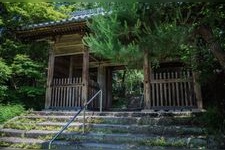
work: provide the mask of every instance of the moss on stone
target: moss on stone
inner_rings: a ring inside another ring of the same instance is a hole
[[[185,147],[186,145],[186,143],[185,142],[181,140],[171,141],[167,140],[163,137],[160,137],[156,139],[150,139],[143,141],[142,141],[138,144],[142,145],[147,146],[156,146],[169,147],[173,147],[171,146],[176,147]]]

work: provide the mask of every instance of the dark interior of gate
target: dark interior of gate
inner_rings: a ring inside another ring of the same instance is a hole
[[[83,54],[75,54],[77,55],[73,55],[59,56],[55,57],[54,66],[54,73],[52,82],[51,87],[52,92],[51,93],[51,100],[50,109],[78,109],[83,105],[82,94],[82,90],[83,86],[82,81],[82,72]],[[93,67],[89,69],[89,77],[88,92],[89,90],[88,97],[90,98],[99,90],[99,86],[97,82],[97,67]],[[90,104],[91,108],[97,107],[96,106],[98,101],[96,97],[96,99],[93,103]],[[91,58],[89,60],[91,64],[96,61]]]

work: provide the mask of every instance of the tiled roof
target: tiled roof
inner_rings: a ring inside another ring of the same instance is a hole
[[[25,26],[18,28],[18,30],[27,30],[34,29],[38,28],[47,27],[63,24],[71,23],[76,22],[81,22],[85,21],[93,16],[99,15],[102,14],[100,15],[105,15],[105,11],[101,8],[96,8],[98,9],[93,9],[78,11],[71,13],[71,17],[70,18],[56,21],[45,22],[43,23],[33,24]]]

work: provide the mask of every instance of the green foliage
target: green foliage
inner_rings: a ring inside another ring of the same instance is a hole
[[[156,139],[151,139],[144,141],[142,141],[138,144],[142,145],[153,146],[161,146],[170,147],[168,146],[177,147],[182,147],[186,146],[186,142],[182,140],[171,141],[167,140],[163,137],[160,137]]]
[[[16,57],[15,57],[11,67],[12,67],[13,75],[16,76],[25,76],[29,78],[33,78],[40,79],[42,76],[40,72],[41,67],[42,69],[41,65],[31,60],[28,56],[19,54],[17,54]]]
[[[46,21],[63,19],[67,17],[67,15],[60,12],[55,9],[54,3],[38,2],[40,3],[23,3],[15,2],[11,3],[7,2],[8,3],[4,3],[4,5],[7,11],[8,16],[7,16],[9,20],[6,23],[14,24],[14,26],[23,25],[29,23],[29,24],[42,22]]]
[[[0,111],[1,109],[0,114],[0,123],[2,123],[8,120],[9,119],[19,115],[24,112],[24,107],[22,105],[16,104],[14,105],[0,105]]]
[[[10,77],[11,73],[11,71],[10,67],[7,66],[5,62],[1,59],[0,60],[0,102],[3,100],[6,95],[6,90],[7,92],[8,86],[7,87],[6,83]]]
[[[142,81],[143,83],[143,71],[134,69],[129,69],[127,68],[126,70],[122,70],[116,71],[113,73],[112,87],[113,103],[113,108],[126,108],[129,103],[129,99],[133,96],[136,95],[141,96],[139,95],[143,93]]]
[[[221,141],[222,144],[224,142],[225,126],[225,119],[224,115],[217,107],[213,106],[214,107],[209,107],[207,110],[199,120],[203,123],[204,123],[207,130],[208,135],[214,135],[217,141]]]
[[[165,4],[156,4],[148,3],[143,6],[143,3],[116,3],[110,8],[111,10],[104,16],[100,16],[94,17],[88,25],[93,32],[85,37],[84,38],[84,43],[89,46],[91,50],[105,58],[113,60],[117,62],[124,62],[129,65],[139,66],[142,64],[143,52],[144,50],[148,50],[151,58],[158,59],[164,59],[172,56],[177,55],[177,51],[180,49],[180,45],[185,43],[188,36],[185,36],[190,32],[186,26],[176,24],[176,19],[171,18],[170,14],[166,15],[166,9],[172,7]],[[154,13],[154,18],[151,18],[151,13],[155,12]]]
[[[64,19],[67,18],[72,9],[76,9],[75,5],[67,6],[62,4],[41,2],[39,3],[8,2],[4,3],[0,3],[1,8],[0,19],[1,28],[0,45],[0,57],[4,59],[0,61],[0,70],[1,74],[0,79],[0,101],[3,103],[13,102],[24,104],[25,108],[29,108],[42,109],[44,105],[44,96],[46,80],[46,69],[48,58],[48,52],[49,47],[48,43],[44,42],[39,42],[23,43],[15,39],[15,31],[17,27],[26,26],[30,24],[39,23],[48,21]]]
[[[27,52],[29,47],[27,45],[20,43],[22,42],[15,41],[11,39],[7,38],[3,38],[2,42],[0,46],[0,56],[4,59],[9,63],[10,63],[14,60],[12,59],[17,55],[15,54],[21,53],[25,53]]]
[[[26,105],[26,106],[36,108],[36,109],[41,105],[43,105],[43,100],[41,101],[43,98],[45,90],[44,88],[45,82],[45,77],[43,73],[43,68],[42,63],[39,62],[39,63],[32,60],[26,55],[17,54],[12,63],[11,68],[13,73],[12,74],[12,83],[14,87],[14,88],[10,90],[15,94],[13,95],[9,95],[10,100],[19,101]],[[29,104],[32,99],[33,103]]]
[[[127,87],[128,93],[131,93],[140,94],[144,92],[140,90],[142,88],[141,85],[144,79],[143,71],[132,69],[133,70],[128,70],[127,75],[126,73],[125,86]]]

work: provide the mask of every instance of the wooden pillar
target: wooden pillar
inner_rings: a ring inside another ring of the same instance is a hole
[[[199,74],[197,72],[193,72],[193,77],[194,91],[197,103],[197,105],[198,109],[202,109],[203,108],[202,97],[201,92],[201,88],[200,84],[198,80],[199,78]]]
[[[101,90],[102,90],[102,94],[103,108],[106,108],[106,68],[104,66],[100,65],[98,68],[98,74],[97,81],[99,85]]]
[[[111,108],[112,106],[112,70],[113,69],[109,68],[107,70],[107,93],[106,91],[107,95],[107,108]]]
[[[149,54],[147,50],[145,50],[144,53],[144,61],[143,65],[144,75],[144,84],[143,82],[144,86],[144,104],[145,104],[144,108],[146,109],[150,109],[151,107],[150,95],[151,89],[150,90],[151,84],[150,76],[151,72],[151,66],[149,60]]]
[[[54,63],[55,59],[54,52],[55,47],[54,42],[51,42],[50,45],[49,54],[48,67],[47,82],[46,94],[45,105],[45,109],[49,109],[51,102],[51,90],[52,90],[51,86],[53,78],[54,72]]]
[[[82,91],[82,98],[83,104],[87,102],[88,98],[88,87],[89,71],[89,52],[87,48],[84,49],[83,58],[83,62],[82,77],[82,86],[83,84]]]

